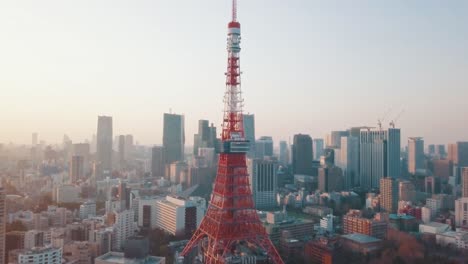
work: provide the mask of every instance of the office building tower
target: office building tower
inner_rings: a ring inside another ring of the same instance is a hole
[[[416,174],[416,171],[419,170],[425,169],[424,162],[424,141],[422,138],[418,137],[412,137],[408,139],[408,169],[409,173],[414,174]]]
[[[108,116],[98,116],[97,139],[97,147],[96,160],[100,165],[101,175],[103,171],[112,172],[112,157],[113,151],[112,146],[113,132],[112,117]]]
[[[428,175],[425,179],[425,185],[424,183],[425,188],[425,192],[431,194],[439,194],[441,191],[441,181],[439,177],[429,176]]]
[[[118,138],[118,153],[119,161],[118,159],[119,165],[118,167],[122,169],[125,168],[125,161],[126,157],[125,150],[125,136],[123,135],[119,135]]]
[[[468,167],[468,142],[458,142],[454,144],[449,144],[448,149],[448,159],[452,161],[456,166],[461,167]]]
[[[184,159],[185,136],[184,119],[183,115],[172,114],[164,113],[163,145],[165,150],[166,164],[170,164],[177,161],[183,161]]]
[[[277,206],[276,200],[277,186],[277,171],[278,163],[274,160],[249,159],[247,163],[249,175],[250,186],[255,204],[256,209],[261,210],[267,209],[271,209]]]
[[[436,145],[435,152],[435,156],[436,156],[442,159],[446,157],[446,154],[445,145]]]
[[[255,158],[256,147],[255,143],[256,139],[255,134],[255,118],[254,114],[243,114],[243,123],[245,139],[250,142],[250,148],[247,154],[248,158]]]
[[[160,146],[155,146],[152,148],[151,167],[151,173],[153,177],[160,177],[165,176],[165,165],[166,167],[165,151],[164,147]]]
[[[5,259],[5,255],[8,253],[5,250],[6,246],[5,242],[6,238],[6,223],[7,219],[6,217],[7,213],[6,204],[6,195],[4,187],[0,187],[0,264],[4,263]]]
[[[90,170],[90,144],[88,143],[74,143],[72,147],[72,156],[82,156],[83,158],[84,166],[84,170],[85,174],[89,172]]]
[[[188,164],[185,162],[180,161],[178,162],[174,162],[170,164],[169,178],[172,183],[174,184],[185,183],[187,184],[188,178]]]
[[[429,146],[428,144],[428,155],[430,156],[434,156],[436,152],[435,148],[436,150],[436,148],[434,144],[430,144]]]
[[[399,200],[401,201],[405,201],[414,202],[416,198],[416,192],[415,187],[413,183],[409,181],[400,181],[399,184]]]
[[[313,175],[313,145],[312,138],[308,135],[298,134],[294,135],[292,151],[292,161],[293,173],[296,174],[309,175]]]
[[[290,156],[289,151],[289,147],[287,142],[285,141],[280,141],[279,145],[280,149],[279,156],[279,161],[282,165],[286,165],[289,164]]]
[[[207,147],[209,148],[213,148],[217,151],[215,152],[219,152],[219,148],[217,130],[213,123],[212,122],[209,128],[209,138],[208,143],[209,143]]]
[[[345,137],[349,135],[349,132],[347,131],[332,131],[327,137],[327,148],[340,148],[341,146],[341,137]]]
[[[400,172],[400,129],[391,128],[385,131],[381,130],[362,129],[360,133],[360,186],[367,189],[379,188],[380,180],[384,177],[399,178]]]
[[[120,181],[118,188],[118,195],[120,202],[120,206],[121,210],[126,210],[130,209],[130,200],[131,188],[127,187],[126,183],[122,181]]]
[[[113,250],[121,251],[124,246],[126,240],[130,237],[134,235],[134,210],[125,210],[114,214],[115,214],[114,233],[114,237],[112,245]]]
[[[340,156],[339,163],[335,164],[343,170],[344,184],[344,188],[347,190],[351,188],[355,187],[359,185],[359,138],[357,137],[350,136],[346,137],[342,137],[341,140]]]
[[[462,170],[462,180],[461,178],[462,184],[462,197],[468,197],[468,167],[463,167]]]
[[[385,212],[390,213],[396,213],[398,208],[399,188],[398,182],[393,178],[388,177],[380,179],[380,183],[381,207]]]
[[[455,203],[455,221],[456,227],[461,227],[468,228],[468,197],[463,197],[461,198],[456,200]]]
[[[87,201],[80,205],[79,213],[80,219],[88,219],[88,218],[96,216],[96,202],[92,201]]]
[[[313,139],[313,159],[317,161],[319,161],[321,156],[323,156],[324,152],[324,140],[322,139]]]
[[[85,176],[84,167],[84,160],[83,156],[72,156],[70,163],[69,173],[70,181],[73,184],[77,183],[79,180],[83,180]]]
[[[447,159],[436,159],[431,161],[431,166],[432,174],[437,177],[448,180],[451,175],[452,177],[453,167],[453,162]]]
[[[265,136],[261,136],[255,143],[256,149],[256,158],[258,159],[262,159],[265,157],[272,157],[273,155],[273,141],[272,137]]]
[[[343,174],[342,169],[336,166],[331,166],[329,167],[323,167],[319,168],[318,175],[319,175],[318,180],[319,178],[319,190],[322,192],[337,192],[342,190],[343,182]]]
[[[193,153],[194,155],[198,155],[198,149],[202,147],[209,147],[210,143],[210,141],[209,143],[211,137],[210,133],[211,133],[208,120],[199,120],[198,125],[198,134],[194,134],[194,144]]]

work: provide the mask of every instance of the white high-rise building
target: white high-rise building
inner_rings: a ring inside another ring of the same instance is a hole
[[[121,212],[115,213],[114,234],[113,241],[112,245],[114,250],[120,250],[124,247],[125,242],[129,237],[133,236],[135,232],[134,215],[133,210],[125,210]]]
[[[328,214],[328,215],[322,218],[321,217],[320,223],[320,227],[323,231],[331,233],[333,233],[334,229],[333,224],[333,220],[334,216],[330,214]]]
[[[324,140],[319,138],[315,138],[317,139],[313,139],[313,159],[316,160],[320,160],[320,158],[324,153]]]
[[[277,170],[278,164],[276,160],[249,159],[247,163],[249,174],[249,180],[253,198],[257,209],[271,209],[277,206],[276,200],[277,186]]]
[[[190,197],[186,199],[181,197],[166,196],[165,198],[160,197],[144,198],[140,198],[138,214],[138,226],[151,229],[158,228],[165,230],[165,231],[174,235],[181,235],[193,232],[201,223],[206,211],[206,200],[199,197]]]
[[[413,137],[408,139],[408,170],[411,174],[415,174],[417,170],[424,169],[424,141],[422,138],[418,137]]]
[[[80,219],[87,219],[87,218],[96,216],[96,203],[92,201],[88,201],[80,205],[80,207],[79,211]]]
[[[464,198],[457,199],[455,202],[455,223],[457,227],[468,227],[468,197],[462,197]]]

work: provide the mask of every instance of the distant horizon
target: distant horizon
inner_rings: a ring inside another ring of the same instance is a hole
[[[40,139],[59,145],[65,133],[75,142],[83,142],[96,133],[98,115],[112,115],[114,122],[114,135],[131,134],[143,145],[157,145],[162,143],[163,113],[170,111],[185,114],[186,144],[191,146],[200,118],[221,127],[226,64],[226,26],[230,18],[230,1],[209,0],[201,2],[168,0],[132,2],[86,0],[70,2],[48,0],[40,1],[0,2],[0,58],[0,85],[2,93],[0,104],[0,143],[31,144],[31,133],[37,132]],[[336,3],[328,1],[271,1],[265,0],[251,1],[239,0],[238,18],[242,26],[241,65],[245,113],[255,113],[256,136],[272,136],[276,146],[280,140],[292,141],[293,134],[309,134],[313,138],[324,138],[328,132],[364,125],[377,127],[377,121],[391,108],[383,127],[402,110],[406,110],[396,123],[402,131],[401,144],[406,146],[408,137],[423,137],[426,145],[468,141],[468,110],[466,106],[468,73],[468,1],[439,2],[434,0],[410,2],[399,0],[388,2]]]

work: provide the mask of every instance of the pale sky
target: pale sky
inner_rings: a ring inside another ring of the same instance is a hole
[[[162,140],[162,116],[170,110],[185,114],[187,144],[192,143],[198,119],[207,119],[219,126],[222,117],[224,78],[227,57],[225,47],[227,23],[230,19],[230,0],[143,0],[139,1],[101,0],[5,0],[0,3],[0,142],[31,143],[31,132],[38,132],[41,140],[60,142],[65,133],[75,142],[80,142],[96,133],[97,115],[112,115],[114,120],[114,134],[133,134],[141,144],[160,144]],[[402,129],[402,145],[406,145],[406,136],[423,136],[427,143],[446,143],[468,138],[468,1],[404,0],[333,1],[293,0],[239,0],[239,19],[242,25],[242,44],[241,60],[246,111],[256,114],[256,135],[272,135],[276,142],[299,133],[308,133],[314,138],[324,137],[325,133],[354,126],[376,125],[377,121],[389,108],[394,108],[388,119],[406,109],[396,125]]]

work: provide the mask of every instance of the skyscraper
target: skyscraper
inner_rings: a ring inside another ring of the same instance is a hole
[[[263,159],[265,157],[272,157],[273,155],[273,141],[272,137],[266,136],[262,136],[255,142],[256,150],[256,158],[261,159]]]
[[[384,177],[398,178],[400,174],[400,129],[391,128],[385,131],[381,130],[362,129],[360,133],[360,183],[361,187],[369,189],[375,188],[379,188],[380,180]]]
[[[452,161],[453,161],[454,165],[458,166],[459,167],[468,167],[468,142],[458,142],[454,144],[449,144],[448,149],[448,159]]]
[[[463,167],[462,170],[462,180],[461,178],[462,184],[462,197],[468,197],[468,167]]]
[[[125,136],[125,146],[124,150],[125,154],[124,157],[126,161],[128,161],[133,157],[134,149],[134,142],[133,135],[129,134],[128,134],[126,135]]]
[[[319,168],[319,190],[323,192],[327,192],[340,191],[342,190],[343,182],[343,173],[341,169],[339,167],[335,166],[330,166],[332,167],[323,167]]]
[[[320,158],[323,154],[324,150],[324,140],[322,139],[313,139],[313,154],[314,160],[320,160]]]
[[[328,134],[327,143],[327,148],[340,148],[341,146],[341,137],[345,137],[349,135],[349,132],[347,131],[332,131],[329,136]]]
[[[164,116],[163,143],[166,153],[166,165],[176,161],[180,161],[184,160],[185,133],[184,122],[184,115],[171,114],[165,113]]]
[[[250,158],[255,158],[255,153],[256,149],[255,142],[256,137],[255,136],[255,118],[254,114],[243,114],[243,125],[245,133],[245,139],[249,141],[250,143],[250,149],[247,155]]]
[[[396,213],[396,212],[398,208],[399,188],[398,183],[394,178],[393,178],[388,177],[380,179],[381,204],[381,208],[386,212],[391,213]]]
[[[165,176],[165,165],[166,167],[165,152],[164,147],[160,146],[155,146],[152,148],[151,167],[151,173],[153,177],[160,177]]]
[[[125,137],[124,135],[120,135],[118,138],[118,146],[119,168],[124,168],[125,166],[126,155],[125,152]]]
[[[285,141],[280,141],[279,147],[280,145],[279,162],[284,165],[285,165],[289,164],[290,156],[289,151],[289,147],[287,142]]]
[[[277,182],[277,168],[278,164],[275,160],[249,159],[247,164],[249,172],[249,178],[251,185],[252,194],[254,199],[256,209],[271,209],[277,206],[276,200]]]
[[[292,160],[293,174],[313,175],[313,145],[312,138],[308,135],[298,134],[294,135],[293,144],[292,156]]]
[[[70,164],[70,170],[69,174],[70,178],[70,182],[74,184],[75,183],[79,180],[82,179],[80,180],[84,179],[85,174],[84,173],[84,158],[81,156],[72,156]]]
[[[408,139],[408,169],[409,173],[414,174],[415,174],[417,170],[424,169],[424,141],[422,138],[418,137],[412,137]]]
[[[407,201],[414,202],[416,198],[416,192],[415,187],[413,183],[409,181],[400,181],[399,184],[399,200],[402,201]]]
[[[102,175],[102,171],[108,171],[108,172],[112,171],[112,152],[113,152],[112,148],[113,132],[112,117],[108,116],[98,116],[97,139],[97,148],[96,159],[100,166],[101,171],[98,173]]]
[[[77,143],[72,145],[72,156],[81,156],[83,157],[84,167],[84,172],[85,174],[89,172],[90,168],[90,144],[88,143]]]
[[[347,137],[342,137],[341,140],[340,156],[340,160],[339,164],[335,164],[343,170],[344,183],[344,187],[346,190],[359,185],[359,138],[357,137],[349,136]]]

